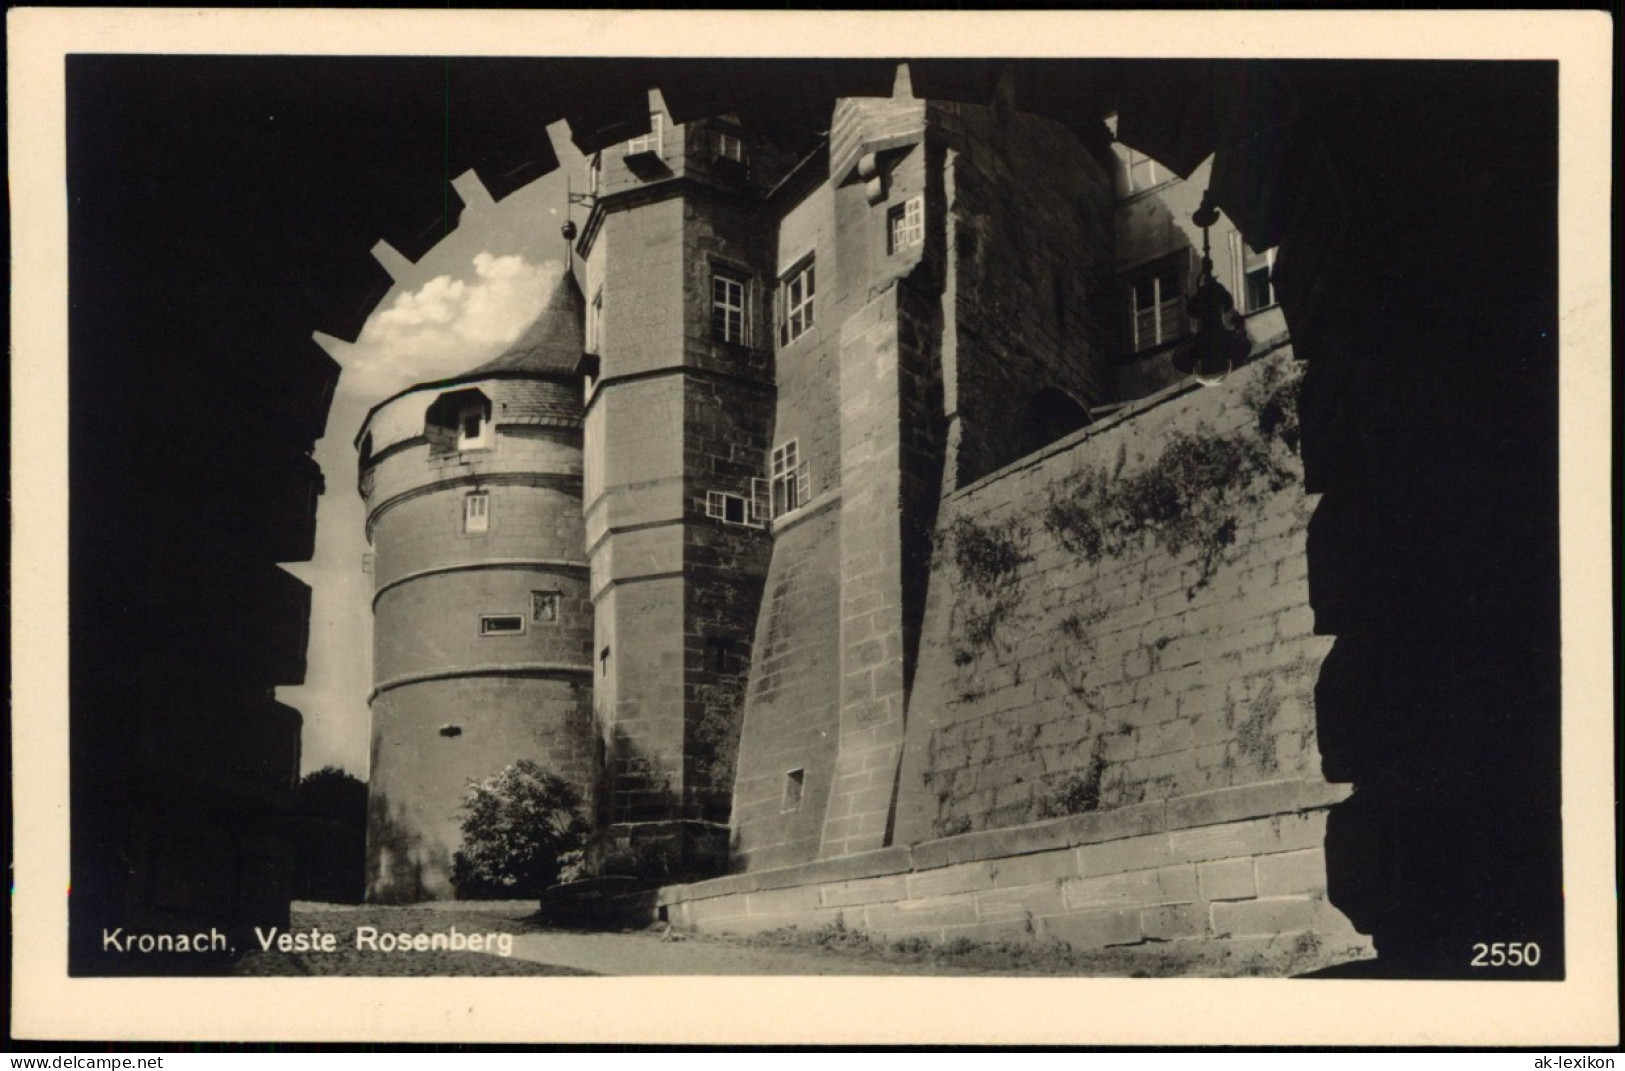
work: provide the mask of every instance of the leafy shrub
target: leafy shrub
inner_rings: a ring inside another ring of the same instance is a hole
[[[579,876],[583,851],[590,828],[582,812],[582,800],[571,784],[532,761],[522,759],[492,777],[470,784],[462,806],[462,847],[454,854],[451,878],[458,899],[526,898],[539,895],[547,887]]]

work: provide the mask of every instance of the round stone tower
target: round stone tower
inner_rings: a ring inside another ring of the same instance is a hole
[[[592,722],[593,626],[582,518],[582,390],[575,368],[582,351],[582,300],[567,272],[529,332],[502,356],[461,376],[411,387],[373,407],[359,432],[360,484],[374,556],[374,674],[368,844],[368,897],[373,901],[398,902],[451,897],[451,860],[461,841],[459,807],[469,782],[489,777],[519,759],[531,759],[572,781],[591,807],[595,754]]]

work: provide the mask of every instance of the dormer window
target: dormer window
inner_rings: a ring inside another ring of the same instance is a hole
[[[659,113],[651,113],[650,118],[650,129],[648,133],[629,139],[626,144],[625,155],[629,157],[647,153],[657,156],[663,155],[663,116]]]
[[[1165,167],[1157,163],[1154,159],[1126,146],[1121,146],[1126,152],[1125,158],[1127,186],[1125,195],[1141,192],[1171,181],[1177,177]]]
[[[455,452],[488,449],[494,444],[491,418],[492,409],[490,400],[479,389],[462,389],[448,392],[439,396],[426,410],[424,436],[429,443],[431,456],[443,456]]]
[[[457,446],[460,451],[482,449],[489,447],[489,423],[486,418],[486,411],[484,406],[477,402],[460,407],[458,414],[458,437]]]
[[[720,129],[711,129],[712,156],[714,160],[727,160],[742,164],[746,158],[742,139],[737,133]]]

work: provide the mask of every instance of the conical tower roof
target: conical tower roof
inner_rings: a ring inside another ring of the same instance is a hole
[[[565,270],[537,316],[517,341],[499,356],[464,373],[438,380],[419,383],[396,392],[370,408],[354,441],[359,445],[377,413],[396,399],[421,391],[435,390],[480,380],[536,376],[578,379],[577,367],[584,349],[583,329],[584,299],[572,273]]]
[[[583,351],[583,328],[584,300],[572,272],[564,271],[537,317],[516,342],[502,354],[456,378],[475,379],[505,373],[573,374]]]

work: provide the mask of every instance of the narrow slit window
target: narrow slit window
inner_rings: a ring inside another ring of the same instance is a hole
[[[607,676],[610,663],[611,649],[608,645],[601,649],[599,655],[600,667],[602,676]]]
[[[480,635],[484,637],[523,634],[525,630],[525,620],[523,614],[497,614],[482,616],[480,620]]]
[[[793,811],[798,810],[802,802],[805,776],[805,769],[795,769],[787,772],[783,790],[783,798],[781,807],[782,811]]]
[[[704,661],[706,671],[713,673],[725,673],[731,671],[733,664],[732,656],[734,645],[732,639],[713,637],[705,640]]]
[[[604,297],[602,287],[595,294],[587,313],[584,347],[586,353],[597,354],[601,352],[603,329]]]

